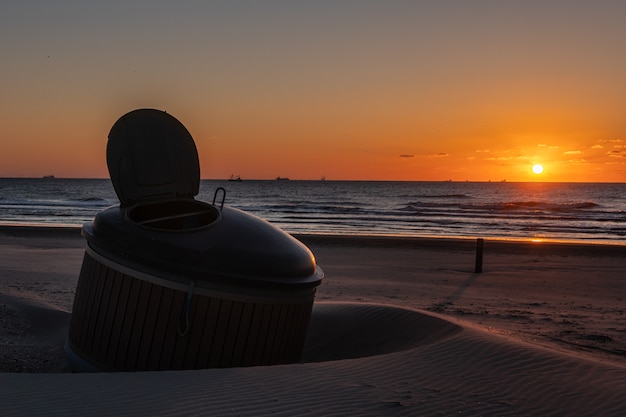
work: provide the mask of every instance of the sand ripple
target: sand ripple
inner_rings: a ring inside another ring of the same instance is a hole
[[[96,374],[0,374],[0,412],[3,416],[22,415],[265,415],[289,416],[297,414],[314,416],[369,415],[625,415],[626,409],[623,394],[626,390],[626,368],[601,363],[527,344],[471,327],[457,325],[439,316],[411,310],[378,305],[342,303],[318,303],[315,308],[312,329],[306,354],[308,363],[265,367],[136,373]]]

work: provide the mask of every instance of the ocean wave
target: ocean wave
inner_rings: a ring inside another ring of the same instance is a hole
[[[465,194],[436,194],[432,195],[417,195],[409,196],[413,198],[428,199],[466,199],[473,198],[472,196]]]
[[[111,200],[99,197],[83,197],[79,198],[71,198],[67,201],[90,203],[105,203],[110,204]]]
[[[273,223],[289,232],[322,233],[381,234],[445,236],[470,236],[522,238],[538,236],[557,239],[592,239],[622,242],[626,233],[626,184],[582,184],[450,183],[295,181],[247,181],[237,183],[203,180],[202,191],[196,199],[211,202],[216,187],[223,186],[227,189],[226,205],[247,211]],[[98,212],[109,206],[120,204],[108,180],[65,180],[53,181],[0,179],[0,221],[77,224],[92,220]]]
[[[398,209],[402,211],[455,208],[460,210],[482,212],[508,212],[510,211],[539,212],[543,211],[548,212],[574,212],[584,210],[594,210],[601,207],[599,204],[587,201],[583,202],[565,203],[552,203],[536,201],[521,201],[501,202],[473,203],[469,204],[460,202],[440,203],[418,201],[414,202],[410,202]]]
[[[526,210],[530,209],[536,211],[570,212],[571,211],[586,210],[593,209],[600,206],[598,204],[591,202],[563,203],[553,203],[534,201],[515,201],[511,202],[507,202],[492,204],[488,204],[481,208],[488,210],[500,210],[504,211],[513,210]]]
[[[8,208],[13,207],[36,207],[43,208],[48,207],[52,208],[61,207],[71,207],[71,208],[84,206],[93,207],[106,207],[115,203],[107,199],[96,198],[74,199],[5,199],[0,200],[0,207],[4,207]]]

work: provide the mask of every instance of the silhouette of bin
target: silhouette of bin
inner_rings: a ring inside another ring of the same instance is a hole
[[[194,200],[199,190],[200,174],[197,150],[190,134],[178,120],[164,112],[141,108],[122,116],[112,127],[107,145],[107,163],[112,182],[120,203],[97,214],[93,222],[84,224],[82,231],[87,243],[77,286],[65,352],[74,371],[137,371],[266,365],[298,362],[302,353],[316,289],[324,276],[309,249],[296,239],[265,221],[242,211],[224,205],[225,192],[221,187],[221,205]]]

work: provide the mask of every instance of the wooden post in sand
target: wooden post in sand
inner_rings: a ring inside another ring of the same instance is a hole
[[[475,267],[475,273],[481,273],[482,271],[483,253],[483,249],[484,239],[482,238],[477,238],[476,254]]]

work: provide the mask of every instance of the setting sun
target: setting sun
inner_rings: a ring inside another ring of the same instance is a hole
[[[532,168],[533,173],[537,174],[537,175],[542,173],[544,171],[544,167],[540,164],[534,164]]]

